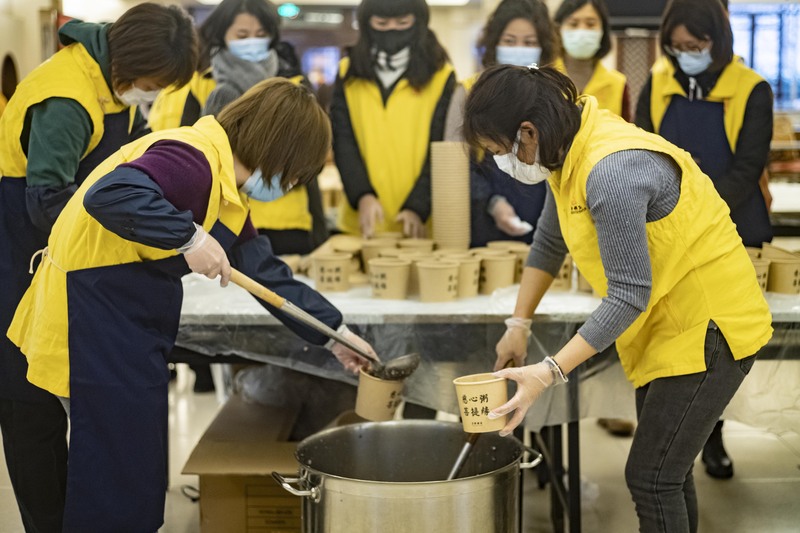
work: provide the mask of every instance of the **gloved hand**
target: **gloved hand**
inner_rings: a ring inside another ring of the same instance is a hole
[[[359,222],[362,234],[366,238],[370,238],[375,234],[375,225],[384,221],[384,214],[382,206],[376,196],[372,194],[366,194],[359,199],[358,206]]]
[[[183,254],[188,265],[193,272],[200,273],[211,279],[220,276],[220,284],[223,288],[228,284],[231,274],[231,266],[224,250],[215,238],[209,235],[203,227],[195,223],[196,231],[193,238],[177,251]]]
[[[513,236],[520,236],[525,235],[533,230],[533,226],[527,222],[523,222],[516,213],[513,207],[505,198],[499,197],[492,205],[490,212],[495,221],[496,226],[502,231],[508,235]]]
[[[405,236],[412,238],[424,238],[426,235],[426,230],[425,225],[417,213],[407,209],[403,210],[402,209],[395,219],[395,221],[403,224],[403,232]]]
[[[356,353],[349,348],[333,340],[329,348],[346,370],[354,374],[358,374],[360,368],[369,365],[369,361]],[[336,330],[348,340],[369,354],[376,355],[374,350],[370,344],[349,330],[346,325],[343,324]]]
[[[513,416],[499,433],[501,437],[509,434],[522,422],[527,411],[539,397],[544,390],[555,383],[555,379],[549,363],[543,361],[539,363],[518,368],[507,368],[494,372],[494,376],[510,379],[517,382],[517,391],[511,400],[489,412],[488,419],[495,419],[514,411]]]
[[[497,357],[494,367],[495,371],[501,370],[507,366],[509,361],[513,360],[516,367],[523,367],[527,352],[528,340],[531,334],[531,330],[532,320],[512,316],[505,320],[507,330],[496,346]]]

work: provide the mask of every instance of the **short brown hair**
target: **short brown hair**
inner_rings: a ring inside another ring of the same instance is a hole
[[[667,5],[663,14],[660,32],[660,42],[662,50],[677,68],[677,59],[670,54],[672,32],[680,25],[685,26],[689,33],[697,39],[712,41],[711,51],[712,63],[708,70],[715,72],[721,72],[733,59],[733,36],[727,12],[723,3],[718,0],[671,0]]]
[[[142,77],[152,77],[160,81],[163,87],[184,85],[190,81],[194,73],[198,55],[198,41],[192,20],[180,6],[164,6],[152,3],[145,3],[134,6],[123,14],[108,30],[108,38],[112,77],[114,88],[127,85]]]
[[[281,186],[285,191],[295,179],[298,185],[308,183],[320,173],[331,145],[332,132],[329,119],[312,92],[306,87],[281,78],[271,78],[255,85],[239,98],[226,106],[217,116],[218,121],[227,134],[233,153],[245,167],[252,170],[260,169],[268,183],[272,176],[281,174]]]
[[[542,0],[503,0],[492,14],[483,30],[477,46],[484,49],[482,63],[485,68],[497,64],[496,55],[496,50],[501,37],[509,23],[519,18],[529,21],[536,30],[538,42],[542,50],[539,65],[549,65],[558,58],[559,42],[549,16],[547,5]]]

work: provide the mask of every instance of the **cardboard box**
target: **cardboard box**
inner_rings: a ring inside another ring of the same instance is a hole
[[[274,471],[296,478],[298,467],[294,454],[297,444],[286,440],[298,414],[290,409],[247,403],[234,395],[223,407],[199,441],[183,468],[183,474],[199,474],[200,502],[199,500],[201,533],[292,533],[301,531],[301,498],[291,495],[278,485],[270,475]]]

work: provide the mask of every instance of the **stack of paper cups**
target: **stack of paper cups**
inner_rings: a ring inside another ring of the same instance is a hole
[[[432,221],[433,237],[440,248],[468,249],[470,241],[470,191],[469,154],[467,144],[459,142],[432,142],[431,148],[432,212]]]

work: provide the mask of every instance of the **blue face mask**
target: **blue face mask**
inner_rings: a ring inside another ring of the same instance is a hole
[[[592,58],[599,51],[603,34],[602,30],[582,29],[561,29],[562,43],[567,54],[573,58],[583,60]]]
[[[498,64],[503,64],[527,67],[532,64],[539,62],[542,50],[540,47],[514,46],[496,46],[496,58]]]
[[[241,191],[252,199],[262,202],[270,202],[278,199],[284,196],[284,192],[280,185],[281,176],[277,175],[273,176],[268,186],[263,179],[261,170],[259,169],[253,173],[241,187]]]
[[[235,56],[241,59],[252,62],[259,62],[265,60],[268,56],[269,52],[270,38],[247,38],[245,39],[232,40],[227,43],[228,50]]]
[[[699,52],[677,52],[675,55],[680,68],[687,76],[695,76],[707,70],[713,61],[711,57],[711,51],[710,47],[704,49]]]

